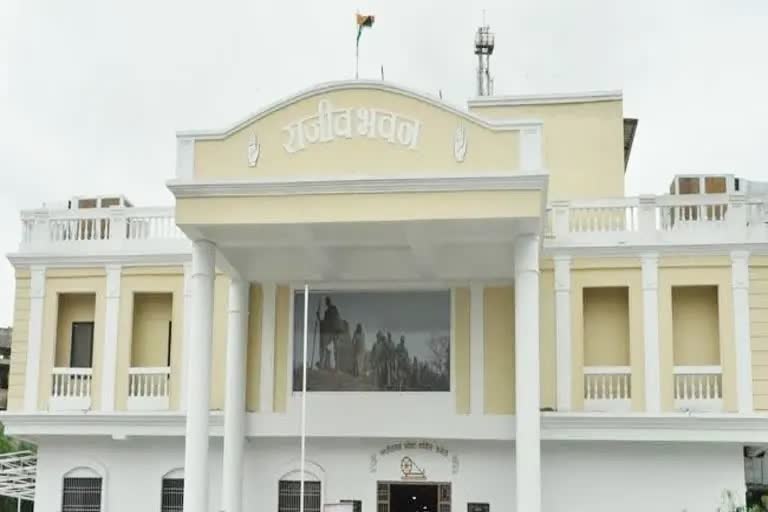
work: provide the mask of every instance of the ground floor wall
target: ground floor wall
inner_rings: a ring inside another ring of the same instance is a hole
[[[596,512],[667,512],[714,512],[724,489],[734,490],[741,499],[745,486],[742,446],[734,444],[582,442],[544,442],[542,449],[543,510],[547,512],[585,511]],[[342,499],[362,500],[362,512],[377,512],[377,481],[417,481],[422,475],[428,481],[451,483],[452,512],[466,512],[468,502],[489,503],[491,512],[515,511],[515,459],[513,442],[472,441],[423,441],[338,439],[312,439],[307,442],[307,478],[321,481],[323,503],[335,503]],[[160,511],[162,477],[169,474],[178,474],[184,459],[184,438],[73,439],[69,438],[43,438],[39,446],[36,512],[61,511],[63,476],[89,469],[103,477],[102,512]],[[244,512],[277,512],[279,479],[299,479],[299,442],[294,439],[251,439],[246,443],[244,482]],[[221,511],[221,439],[211,440],[211,482],[209,511]],[[402,464],[406,456],[412,464]]]

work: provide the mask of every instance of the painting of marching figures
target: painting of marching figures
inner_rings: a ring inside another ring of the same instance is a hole
[[[450,391],[450,294],[449,290],[433,291],[310,291],[308,312],[307,379],[307,391]],[[300,291],[294,295],[293,356],[293,390],[299,392],[302,388],[304,293]]]

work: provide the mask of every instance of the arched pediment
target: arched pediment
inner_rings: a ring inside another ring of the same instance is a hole
[[[523,131],[540,130],[540,122],[492,122],[447,104],[433,97],[380,81],[349,81],[329,83],[312,88],[272,105],[225,130],[179,132],[180,161],[187,161],[190,168],[178,177],[207,181],[238,179],[318,177],[356,175],[365,176],[422,175],[519,170],[524,159]]]

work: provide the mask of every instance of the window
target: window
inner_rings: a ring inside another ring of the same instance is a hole
[[[286,480],[280,480],[279,487],[278,512],[298,512],[300,509],[300,481]],[[317,481],[305,481],[304,486],[304,508],[305,512],[321,512],[321,483]]]
[[[164,478],[162,482],[162,491],[161,512],[183,512],[183,504],[184,482],[183,478]]]
[[[102,479],[97,477],[66,477],[63,481],[63,489],[62,512],[101,512],[101,504]]]
[[[171,367],[171,359],[172,337],[172,321],[168,321],[167,342],[167,355],[166,359],[167,367]]]
[[[94,329],[94,322],[73,322],[72,327],[70,361],[70,368],[92,368],[93,337]]]

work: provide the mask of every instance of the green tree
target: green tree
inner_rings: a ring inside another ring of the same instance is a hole
[[[5,435],[4,427],[0,422],[0,454],[9,453],[27,450],[36,452],[35,445]],[[0,512],[17,512],[17,499],[0,496]],[[23,501],[21,510],[24,512],[32,512],[34,507],[33,502]]]

